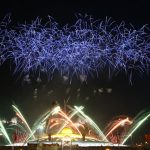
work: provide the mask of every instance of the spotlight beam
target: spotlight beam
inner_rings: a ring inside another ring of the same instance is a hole
[[[78,108],[80,107],[74,106],[75,109],[78,110],[81,115],[84,116],[84,117],[86,120],[87,121],[94,127],[92,128],[95,128],[98,133],[103,139],[104,140],[108,142],[107,138],[106,137],[100,129],[93,120],[82,111]]]

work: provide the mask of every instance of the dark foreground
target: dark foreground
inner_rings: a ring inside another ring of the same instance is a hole
[[[133,147],[129,146],[130,147],[102,147],[104,146],[98,147],[80,147],[76,146],[70,147],[66,146],[68,147],[63,147],[63,148],[59,146],[59,147],[56,145],[37,145],[33,144],[35,145],[21,146],[17,146],[13,147],[9,146],[0,146],[0,150],[150,150],[150,146]]]

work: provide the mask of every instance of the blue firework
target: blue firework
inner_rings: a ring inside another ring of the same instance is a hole
[[[1,23],[0,34],[0,64],[3,64],[6,60],[10,60],[15,67],[14,73],[15,72],[21,73],[25,75],[28,74],[36,74],[40,75],[42,73],[46,74],[48,77],[53,75],[56,71],[63,75],[70,77],[77,76],[75,77],[80,77],[81,75],[88,76],[96,74],[97,75],[101,74],[107,70],[109,77],[116,73],[120,72],[124,72],[131,76],[133,71],[135,70],[139,72],[145,72],[149,70],[150,60],[150,47],[149,34],[146,26],[144,26],[139,29],[135,29],[131,26],[127,28],[126,24],[123,22],[118,24],[110,20],[112,19],[107,19],[103,21],[96,21],[90,18],[84,17],[77,20],[74,25],[61,27],[50,17],[49,18],[48,22],[45,24],[38,18],[30,24],[21,24],[14,28],[10,28],[8,24],[8,20]]]

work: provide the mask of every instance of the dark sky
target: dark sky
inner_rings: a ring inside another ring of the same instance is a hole
[[[39,83],[32,81],[30,85],[23,82],[17,76],[13,76],[8,63],[0,67],[0,117],[9,119],[12,114],[11,104],[16,103],[23,112],[29,121],[33,122],[35,118],[50,107],[51,101],[56,100],[62,104],[64,99],[70,97],[69,104],[76,105],[85,105],[85,110],[97,123],[103,127],[115,116],[120,115],[127,115],[133,117],[140,111],[147,108],[150,108],[150,75],[139,76],[135,72],[132,85],[130,84],[126,75],[120,73],[118,76],[110,80],[103,78],[89,78],[87,82],[82,84],[74,78],[71,84],[63,82],[62,78],[57,75],[50,82],[43,81]],[[71,24],[75,21],[75,14],[78,13],[91,15],[96,19],[103,19],[107,16],[112,17],[115,21],[120,22],[123,20],[127,23],[132,23],[137,28],[145,24],[150,24],[150,12],[148,0],[122,0],[118,1],[114,0],[82,0],[74,2],[70,0],[70,2],[61,0],[47,1],[42,0],[38,1],[26,0],[10,1],[6,1],[0,4],[0,19],[8,13],[12,13],[12,20],[14,24],[18,23],[30,22],[38,16],[42,18],[46,21],[48,15],[52,16],[60,25]],[[100,94],[97,90],[103,88],[104,92]],[[37,98],[33,97],[36,90],[37,88]],[[108,88],[112,89],[111,93],[106,92]],[[94,90],[96,90],[96,94],[94,96]]]

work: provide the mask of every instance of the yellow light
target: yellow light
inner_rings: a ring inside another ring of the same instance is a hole
[[[69,128],[64,128],[61,132],[61,134],[65,135],[69,135],[73,134],[72,130]]]

